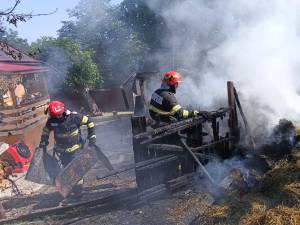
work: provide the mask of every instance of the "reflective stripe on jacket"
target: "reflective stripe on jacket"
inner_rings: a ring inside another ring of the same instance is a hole
[[[178,120],[190,117],[190,113],[189,111],[182,108],[178,103],[174,93],[167,89],[158,89],[152,94],[149,108],[149,112],[152,119],[157,120],[164,122],[170,122],[172,117],[176,118]]]
[[[75,113],[69,113],[71,114],[65,115],[61,118],[49,118],[47,121],[42,133],[41,141],[40,145],[47,146],[49,141],[48,141],[51,131],[54,131],[55,147],[58,149],[65,149],[66,152],[73,152],[81,148],[82,142],[81,131],[80,129],[82,125],[86,125],[88,129],[88,139],[90,140],[96,138],[94,127],[95,126],[88,116],[83,116],[79,114]]]

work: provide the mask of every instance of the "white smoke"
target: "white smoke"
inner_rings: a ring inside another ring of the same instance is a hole
[[[147,0],[148,5],[165,19],[168,27],[172,32],[168,41],[169,47],[176,50],[176,67],[171,69],[178,69],[186,77],[178,96],[182,102],[199,106],[203,109],[212,109],[221,101],[226,102],[226,80],[232,80],[235,84],[247,115],[254,126],[258,127],[263,123],[271,126],[278,122],[279,118],[285,117],[294,120],[299,120],[300,110],[300,100],[298,92],[300,87],[300,38],[299,33],[300,17],[299,13],[300,5],[300,0],[287,1],[283,0],[254,0],[250,1],[242,0],[198,0],[172,1],[168,5],[156,0]]]

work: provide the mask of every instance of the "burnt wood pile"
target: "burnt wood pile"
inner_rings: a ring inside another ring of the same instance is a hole
[[[243,119],[247,131],[248,124],[241,107],[236,90],[232,82],[227,82],[228,98],[228,106],[214,111],[210,111],[207,119],[200,116],[180,121],[156,128],[152,128],[149,122],[149,118],[146,113],[143,115],[139,114],[132,117],[133,146],[135,164],[143,166],[135,166],[136,180],[140,196],[147,196],[160,189],[172,190],[180,187],[186,183],[183,180],[198,172],[206,176],[213,184],[214,182],[203,166],[212,158],[219,158],[224,159],[229,158],[237,154],[237,145],[240,139],[240,134],[237,110],[238,107]],[[145,108],[137,110],[146,112],[146,104]],[[151,164],[142,164],[151,160]],[[141,100],[142,96],[136,96]]]

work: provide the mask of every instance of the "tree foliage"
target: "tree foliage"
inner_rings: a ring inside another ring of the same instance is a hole
[[[162,48],[162,41],[168,32],[168,29],[163,18],[155,12],[149,8],[145,0],[124,0],[119,7],[119,11],[120,17],[127,25],[132,27],[138,35],[140,40],[141,40],[145,43],[151,48],[152,52],[158,49]]]
[[[20,50],[25,53],[29,51],[30,47],[28,43],[27,39],[20,38],[18,32],[11,29],[8,29],[8,30],[3,27],[2,30],[2,32],[0,32],[0,42],[5,43],[6,43],[11,46],[12,46],[17,49]]]
[[[50,65],[53,70],[54,70],[52,76],[50,75],[51,80],[54,77],[55,77],[56,82],[52,80],[50,81],[56,83],[56,89],[57,86],[64,87],[69,87],[74,89],[78,89],[95,88],[100,87],[102,83],[101,74],[97,66],[94,62],[93,59],[95,52],[92,50],[82,50],[79,44],[69,39],[65,38],[47,38],[45,37],[32,44],[30,53],[39,59],[45,62]]]
[[[96,63],[102,67],[105,84],[110,86],[113,85],[118,84],[133,72],[138,70],[141,63],[143,61],[149,50],[149,46],[140,37],[140,36],[130,24],[125,22],[123,16],[121,14],[120,6],[112,6],[108,0],[82,0],[70,13],[70,21],[65,21],[63,26],[59,31],[60,37],[66,37],[74,39],[84,47],[82,48],[93,48],[96,52]]]
[[[13,58],[17,60],[22,58],[22,55],[19,53],[17,53],[12,49],[8,46],[10,45],[23,51],[27,51],[29,48],[29,46],[26,39],[19,38],[17,32],[10,29],[9,28],[8,32],[5,25],[13,25],[15,28],[19,22],[25,22],[30,19],[37,16],[47,15],[54,14],[57,10],[57,9],[52,12],[48,13],[41,14],[41,13],[37,14],[29,13],[16,13],[16,9],[20,4],[22,0],[15,0],[15,1],[12,5],[12,6],[6,9],[0,9],[0,50],[9,55]]]

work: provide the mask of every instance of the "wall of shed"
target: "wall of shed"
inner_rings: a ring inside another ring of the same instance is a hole
[[[125,88],[125,92],[127,99],[129,107],[129,109],[126,109],[126,107],[122,93],[121,88],[113,88],[109,89],[104,89],[94,90],[90,91],[91,95],[95,100],[96,104],[97,104],[101,111],[105,112],[118,111],[133,111],[134,108],[133,93],[129,88]]]

